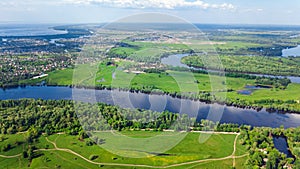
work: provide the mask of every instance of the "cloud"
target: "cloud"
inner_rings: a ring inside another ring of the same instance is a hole
[[[241,12],[247,13],[256,12],[262,12],[265,10],[261,8],[254,9],[250,8],[248,9],[241,10]]]
[[[187,1],[189,0],[65,0],[63,1],[67,3],[80,4],[90,5],[95,4],[105,6],[121,8],[135,8],[139,9],[150,8],[167,9],[186,8],[193,8],[210,9],[208,8],[215,9],[232,10],[236,7],[232,4],[227,3],[217,4],[213,4],[207,3],[201,0]]]

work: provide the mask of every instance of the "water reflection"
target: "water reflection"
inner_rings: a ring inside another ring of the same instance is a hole
[[[136,108],[156,110],[166,110],[175,113],[188,114],[192,117],[196,117],[199,120],[208,118],[209,111],[212,110],[208,119],[217,119],[218,116],[222,116],[220,123],[230,123],[245,124],[255,126],[280,127],[283,124],[286,128],[300,126],[300,114],[290,114],[270,113],[263,109],[259,111],[252,109],[243,109],[230,106],[226,106],[222,115],[213,110],[221,109],[223,105],[213,104],[206,104],[202,102],[184,99],[172,98],[171,96],[163,95],[152,95],[140,93],[131,93],[123,91],[96,90],[86,89],[75,89],[72,91],[72,88],[66,87],[40,86],[42,87],[34,86],[35,87],[16,88],[12,89],[0,90],[0,100],[28,98],[61,100],[59,99],[72,99],[87,102],[101,102],[126,108]],[[165,106],[161,105],[164,101],[167,102]],[[72,92],[75,97],[72,97]],[[127,98],[129,93],[129,99]],[[115,98],[112,98],[114,94]]]

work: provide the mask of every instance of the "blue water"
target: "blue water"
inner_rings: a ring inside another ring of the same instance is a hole
[[[181,67],[190,68],[196,70],[204,70],[200,68],[189,67],[186,65],[181,63],[181,59],[189,54],[176,54],[174,55],[170,55],[167,57],[161,59],[161,62],[164,64],[176,67],[178,66]],[[250,75],[262,77],[280,78],[286,78],[290,79],[292,83],[300,83],[300,77],[292,76],[278,76],[263,74],[248,74]],[[217,70],[208,70],[211,72],[220,72]]]
[[[300,56],[300,45],[299,45],[296,47],[282,50],[282,56],[285,57],[294,56],[292,57]]]
[[[206,104],[202,102],[190,100],[174,98],[170,96],[138,93],[133,93],[114,90],[115,91],[103,90],[74,89],[67,87],[62,87],[32,86],[23,88],[13,88],[4,90],[0,89],[0,100],[15,99],[27,98],[61,100],[59,99],[78,100],[89,102],[101,102],[126,108],[135,108],[148,109],[156,111],[162,111],[167,110],[171,112],[185,114],[189,114],[190,117],[194,117],[198,119],[207,119],[212,120],[220,118],[220,122],[225,123],[230,123],[245,124],[255,126],[280,127],[282,125],[287,128],[290,127],[296,127],[300,126],[300,114],[290,114],[270,113],[263,109],[259,111],[252,109],[245,109],[228,106],[224,106],[216,104]],[[224,110],[223,113],[215,110]]]
[[[61,31],[52,29],[53,25],[54,26],[56,25],[42,24],[0,24],[0,36],[29,36],[46,35],[50,35],[63,34],[68,33],[65,31]]]
[[[279,152],[283,153],[289,158],[294,158],[294,157],[289,149],[287,141],[285,137],[273,137],[274,146]]]

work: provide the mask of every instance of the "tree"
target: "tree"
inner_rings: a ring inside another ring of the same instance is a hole
[[[83,139],[88,138],[88,136],[84,131],[80,131],[78,135],[79,136],[79,140],[85,140]]]
[[[10,150],[11,148],[11,144],[7,143],[9,144],[5,144],[7,145],[3,146],[2,151],[4,151],[5,152]]]
[[[28,158],[28,152],[27,151],[23,151],[22,156],[24,158]]]

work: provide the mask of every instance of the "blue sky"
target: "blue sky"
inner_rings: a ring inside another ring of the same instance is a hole
[[[196,23],[241,24],[272,24],[295,25],[300,25],[300,0],[290,0],[286,1],[280,0],[0,0],[0,23],[88,23],[111,22],[130,15],[146,12],[157,12],[171,14],[185,19],[190,22]]]

